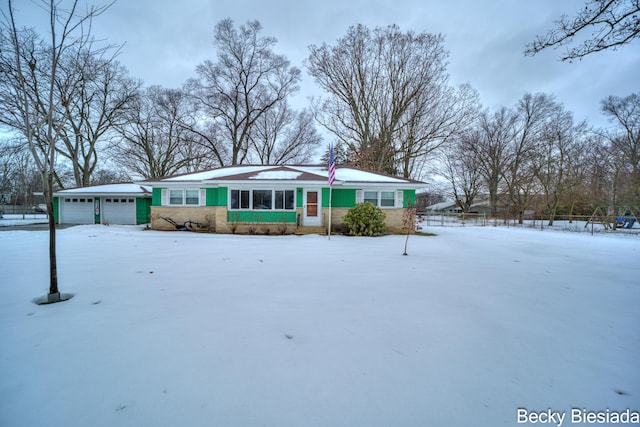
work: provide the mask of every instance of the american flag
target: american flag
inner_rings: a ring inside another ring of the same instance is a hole
[[[335,180],[335,163],[333,146],[331,144],[330,149],[329,163],[328,172],[328,180],[329,186],[333,186],[332,185]]]

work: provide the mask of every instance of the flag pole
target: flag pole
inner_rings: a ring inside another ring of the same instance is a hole
[[[331,232],[331,227],[332,205],[332,189],[333,183],[335,179],[335,160],[334,156],[333,145],[330,143],[329,163],[328,170],[328,177],[329,191],[330,189],[329,196],[329,210],[328,229],[327,233],[328,237],[328,240],[330,240]]]
[[[330,240],[331,234],[331,223],[332,199],[332,185],[330,185],[329,202],[329,210],[328,229],[328,240]]]

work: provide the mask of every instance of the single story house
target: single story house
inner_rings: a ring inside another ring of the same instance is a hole
[[[117,184],[100,185],[61,190],[53,192],[54,200],[54,213],[56,222],[60,224],[125,224],[130,225],[150,223],[151,188],[132,183],[121,183]]]
[[[328,227],[330,213],[332,230],[341,230],[343,216],[358,203],[371,202],[385,211],[387,230],[392,233],[401,232],[403,223],[402,217],[406,207],[415,203],[415,190],[427,186],[422,182],[405,178],[365,171],[352,167],[336,165],[335,180],[331,188],[328,183],[328,166],[270,166],[240,165],[217,168],[200,172],[146,180],[138,183],[152,188],[151,227],[157,230],[172,230],[185,228],[222,233],[259,233],[268,234],[300,232],[324,232]]]

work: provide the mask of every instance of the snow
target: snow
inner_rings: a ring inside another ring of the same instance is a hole
[[[232,175],[241,174],[264,171],[274,167],[272,166],[264,166],[258,165],[248,166],[244,166],[224,167],[201,172],[197,172],[189,174],[179,175],[162,179],[160,181],[164,182],[183,181],[192,181],[211,180],[221,178]]]
[[[342,236],[247,236],[145,231],[141,227],[89,225],[57,231],[60,291],[76,294],[69,302],[37,307],[31,300],[48,290],[47,231],[0,231],[0,425],[5,426],[414,426],[516,426],[516,416],[518,408],[540,411],[601,410],[640,410],[640,236],[634,235],[596,234],[502,227],[433,227],[436,237],[410,236],[407,256],[402,256],[405,236],[358,238]]]
[[[276,170],[274,171],[266,171],[260,172],[253,176],[249,177],[249,179],[260,180],[294,180],[298,178],[303,172],[287,171]]]
[[[29,213],[27,214],[3,214],[2,218],[0,218],[0,227],[5,227],[25,225],[38,224],[48,224],[48,216],[45,214],[37,214]],[[2,262],[0,259],[0,263]]]
[[[285,166],[288,170],[277,170],[282,166],[234,166],[232,167],[225,167],[207,171],[166,178],[160,181],[165,182],[204,181],[220,179],[231,176],[255,173],[257,174],[250,179],[270,179],[277,180],[298,178],[303,172],[325,178],[329,175],[327,166]],[[383,183],[395,184],[400,183],[407,183],[409,180],[364,171],[342,166],[336,167],[336,180],[347,182],[360,182]],[[300,174],[295,173],[299,170]]]
[[[138,185],[133,183],[122,183],[120,184],[110,184],[82,187],[57,191],[56,190],[55,195],[74,194],[76,193],[81,194],[106,194],[110,193],[135,194],[151,193],[151,187]]]
[[[353,182],[366,182],[389,183],[407,183],[408,180],[401,178],[393,177],[381,174],[374,173],[356,169],[338,165],[336,168],[336,181]],[[328,166],[300,166],[298,167],[291,167],[308,173],[319,175],[326,178],[328,175]]]

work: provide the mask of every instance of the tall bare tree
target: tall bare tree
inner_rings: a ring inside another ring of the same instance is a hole
[[[129,77],[127,70],[112,58],[102,58],[87,50],[78,51],[70,50],[61,63],[59,77],[56,81],[56,89],[59,94],[64,111],[65,124],[60,129],[62,144],[57,149],[60,156],[69,160],[72,168],[76,186],[87,186],[91,183],[93,174],[98,164],[98,153],[106,147],[115,127],[123,122],[127,108],[134,98],[141,83],[137,80]]]
[[[460,206],[464,212],[468,212],[483,188],[483,183],[481,171],[478,167],[478,152],[468,148],[474,145],[479,141],[481,137],[478,130],[469,130],[468,132],[458,135],[455,140],[444,149],[441,154],[439,175],[448,181],[450,185],[450,190],[455,200]]]
[[[444,48],[444,37],[427,33],[402,32],[396,25],[371,30],[363,25],[349,27],[346,35],[334,45],[310,46],[307,68],[319,86],[326,91],[328,96],[315,102],[316,116],[322,125],[348,147],[361,167],[372,170],[408,176],[415,172],[414,161],[427,155],[444,142],[457,128],[462,127],[472,91],[465,89],[458,92],[449,86],[446,71],[447,53]]]
[[[250,138],[252,147],[252,152],[258,159],[259,163],[264,165],[281,164],[299,164],[306,163],[310,160],[321,140],[321,137],[314,125],[314,119],[311,113],[305,110],[296,114],[286,103],[281,103],[265,113],[257,120]]]
[[[111,5],[101,6],[90,6],[83,15],[78,9],[78,0],[72,1],[68,7],[63,7],[59,0],[41,1],[41,7],[48,13],[49,25],[48,43],[43,42],[32,30],[19,30],[12,0],[8,0],[8,9],[3,14],[4,18],[2,26],[2,89],[0,93],[1,97],[16,96],[16,109],[13,113],[17,125],[16,130],[23,134],[26,139],[34,161],[43,178],[45,201],[49,218],[49,237],[50,273],[48,302],[57,302],[62,300],[58,286],[55,224],[53,196],[57,146],[61,138],[64,109],[60,98],[56,96],[56,81],[60,75],[60,67],[66,53],[73,49],[87,50],[92,44],[89,28],[91,20],[105,11]],[[41,83],[39,70],[45,70],[49,78]],[[48,51],[48,55],[37,55],[42,47]],[[39,60],[45,61],[45,67],[40,67]]]
[[[217,50],[217,62],[208,60],[196,67],[198,78],[188,80],[186,87],[196,102],[201,113],[195,130],[201,138],[201,143],[209,149],[212,156],[222,165],[234,165],[244,163],[250,155],[253,142],[261,138],[255,133],[257,124],[266,114],[275,114],[274,110],[286,102],[287,98],[297,91],[301,73],[298,68],[290,66],[290,62],[285,56],[276,54],[273,49],[276,43],[276,38],[261,36],[262,25],[257,21],[251,21],[237,29],[231,19],[225,19],[216,24],[214,32],[214,45]]]
[[[547,224],[551,227],[561,202],[566,202],[576,191],[584,181],[585,164],[583,152],[589,150],[585,136],[587,130],[585,122],[574,124],[573,115],[562,107],[554,110],[548,121],[545,125],[535,153],[533,162],[535,175],[540,185],[544,196],[549,219]]]
[[[508,163],[508,153],[515,134],[515,127],[518,119],[516,111],[503,107],[492,114],[486,111],[479,117],[479,132],[477,138],[463,140],[465,149],[472,151],[477,162],[477,167],[482,175],[484,183],[488,191],[491,211],[491,216],[496,216],[499,204],[499,198],[504,182],[504,177]]]
[[[156,178],[183,172],[190,172],[215,165],[204,148],[194,141],[199,137],[192,132],[195,120],[190,99],[182,90],[168,89],[157,86],[152,86],[139,94],[127,110],[124,121],[116,126],[120,136],[110,148],[114,160],[135,175],[147,178]]]
[[[544,133],[548,126],[549,122],[562,107],[555,101],[553,97],[542,93],[532,94],[526,93],[518,102],[515,110],[516,118],[512,141],[509,145],[507,153],[507,166],[504,171],[504,175],[509,204],[513,214],[518,218],[518,222],[522,225],[524,212],[530,208],[534,197],[539,194],[540,187],[538,182],[535,178],[535,170],[534,161],[540,148]]]
[[[640,94],[634,94],[624,97],[609,96],[600,103],[603,111],[617,127],[606,133],[606,137],[609,141],[611,153],[615,163],[616,176],[615,189],[619,203],[640,208]]]
[[[554,27],[544,36],[539,36],[531,43],[526,46],[525,55],[532,56],[547,48],[556,48],[562,46],[571,45],[561,57],[562,61],[580,59],[590,54],[608,49],[617,49],[633,41],[640,36],[640,0],[588,0],[583,8],[578,11],[574,17],[563,15],[554,23]],[[588,30],[592,31],[591,36],[582,37]],[[584,41],[575,44],[576,39]]]

